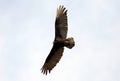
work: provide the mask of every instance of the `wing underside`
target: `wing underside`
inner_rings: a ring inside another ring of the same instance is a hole
[[[60,6],[59,7],[57,10],[57,14],[55,24],[55,38],[58,37],[60,37],[65,39],[67,35],[68,26],[67,19],[67,10],[64,8],[66,7]]]
[[[60,47],[55,45],[53,45],[53,47],[51,51],[50,52],[50,53],[47,58],[42,68],[41,69],[44,75],[45,73],[47,76],[47,72],[49,72],[49,74],[52,69],[53,68],[54,68],[61,58],[64,50],[64,47]]]

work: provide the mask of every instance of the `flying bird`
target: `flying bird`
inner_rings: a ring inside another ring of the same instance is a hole
[[[73,37],[67,38],[66,39],[67,35],[68,28],[67,15],[67,11],[65,7],[60,5],[58,9],[57,7],[57,11],[55,23],[55,36],[52,49],[51,50],[45,61],[44,65],[42,66],[41,71],[42,73],[47,75],[48,71],[50,74],[50,72],[56,65],[60,60],[62,56],[64,51],[64,47],[66,47],[70,49],[75,45],[74,39]]]

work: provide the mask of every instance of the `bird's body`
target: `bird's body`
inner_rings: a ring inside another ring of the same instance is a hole
[[[45,73],[47,75],[48,70],[49,72],[50,74],[50,71],[54,68],[61,58],[64,50],[64,47],[66,47],[70,49],[75,45],[74,39],[72,37],[67,39],[66,40],[68,27],[67,24],[67,11],[63,6],[59,6],[58,10],[57,8],[57,13],[55,23],[55,39],[54,40],[52,49],[49,54],[45,61],[45,62],[42,68],[41,69],[44,75]]]

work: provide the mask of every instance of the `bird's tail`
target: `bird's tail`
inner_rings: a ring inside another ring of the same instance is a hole
[[[65,45],[66,47],[70,49],[74,47],[75,45],[74,39],[75,38],[71,37],[67,39],[66,38]]]

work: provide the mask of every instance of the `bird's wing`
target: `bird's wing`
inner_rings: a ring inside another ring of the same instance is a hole
[[[50,53],[46,59],[46,60],[42,68],[41,67],[42,73],[47,75],[48,71],[49,72],[49,74],[52,69],[53,68],[54,68],[61,58],[64,50],[64,47],[61,47],[56,44],[54,44],[51,51],[50,52]]]
[[[55,24],[55,41],[58,37],[60,42],[61,41],[63,40],[61,39],[65,39],[67,35],[67,11],[63,6],[59,6],[59,8],[57,10],[57,14]],[[61,58],[64,50],[64,47],[59,44],[55,43],[54,44],[51,51],[50,52],[50,53],[47,58],[42,68],[41,69],[43,73],[43,74],[47,74],[48,70],[49,72],[53,69],[51,68],[54,68]]]
[[[65,39],[67,35],[68,26],[67,19],[67,11],[64,6],[59,6],[59,9],[58,7],[57,12],[55,24],[55,40],[57,37]]]

